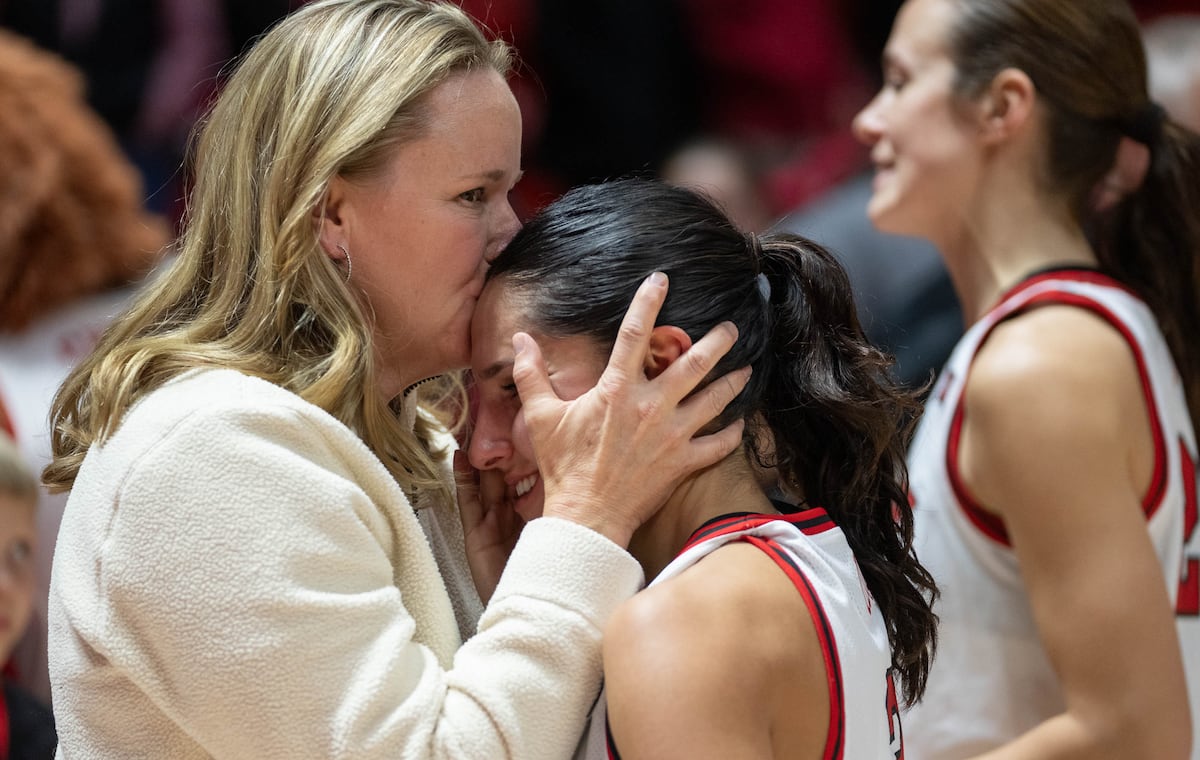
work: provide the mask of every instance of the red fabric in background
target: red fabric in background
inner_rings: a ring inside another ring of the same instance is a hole
[[[1169,14],[1200,14],[1200,0],[1134,0],[1131,4],[1140,19],[1146,21],[1160,15]]]
[[[684,4],[698,55],[706,69],[703,73],[706,85],[708,118],[711,129],[738,137],[763,135],[792,136],[846,129],[850,118],[870,89],[858,67],[838,5],[828,0],[744,0],[735,4],[725,0],[685,0]]]
[[[702,117],[692,128],[695,137],[716,137],[746,145],[761,176],[762,193],[773,212],[782,212],[816,196],[865,165],[865,153],[848,132],[852,117],[871,96],[871,80],[856,57],[841,8],[830,0],[681,0],[678,4],[695,57],[695,77],[703,96]],[[514,205],[523,217],[568,188],[556,167],[537,160],[547,98],[554,99],[554,93],[543,92],[541,82],[548,74],[539,58],[538,0],[460,0],[461,7],[516,48],[527,66],[519,65],[511,82],[525,118],[525,179],[514,194]],[[613,166],[609,176],[648,168],[644,166]]]

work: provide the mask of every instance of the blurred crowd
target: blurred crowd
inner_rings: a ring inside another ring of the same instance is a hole
[[[763,225],[810,203],[866,166],[866,152],[850,137],[849,120],[877,87],[879,57],[899,1],[754,0],[736,5],[718,0],[616,0],[597,5],[546,0],[461,0],[460,4],[496,34],[513,43],[521,56],[515,83],[524,116],[526,177],[516,194],[526,214],[575,184],[642,171],[717,172],[738,192],[747,223]],[[2,0],[0,24],[78,66],[86,80],[87,102],[115,132],[123,149],[144,175],[148,208],[179,221],[187,171],[182,169],[188,133],[220,85],[223,70],[266,28],[305,0]],[[1197,10],[1191,0],[1142,0],[1133,3],[1145,20]]]

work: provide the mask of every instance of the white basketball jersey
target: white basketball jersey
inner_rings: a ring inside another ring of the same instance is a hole
[[[654,580],[650,586],[676,576],[716,549],[735,541],[748,541],[766,552],[791,579],[811,615],[824,650],[830,706],[830,722],[823,758],[827,760],[901,760],[904,756],[896,694],[891,675],[891,654],[884,619],[868,592],[845,536],[821,508],[811,508],[795,514],[771,515],[749,513],[733,514],[712,520],[697,530],[674,560]],[[605,693],[601,692],[576,755],[577,760],[618,760],[620,756],[608,733]]]
[[[1155,439],[1155,477],[1140,504],[1172,598],[1176,601],[1194,711],[1200,675],[1200,573],[1197,569],[1200,548],[1196,539],[1196,443],[1180,378],[1153,314],[1135,294],[1113,279],[1092,270],[1066,269],[1037,274],[1015,287],[959,341],[931,394],[910,451],[909,473],[916,528],[916,551],[941,588],[938,647],[923,701],[905,715],[907,748],[910,760],[935,760],[972,756],[1001,745],[1065,709],[1062,693],[1042,645],[1003,522],[978,504],[967,491],[958,472],[958,443],[963,424],[963,392],[969,369],[981,345],[1000,322],[1029,308],[1050,304],[1077,306],[1102,317],[1125,337],[1136,360]]]

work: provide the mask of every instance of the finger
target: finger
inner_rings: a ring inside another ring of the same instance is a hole
[[[721,415],[727,406],[746,386],[752,373],[751,368],[747,366],[731,372],[717,379],[679,405],[680,422],[692,435]]]
[[[503,473],[497,470],[484,470],[479,473],[479,501],[485,511],[491,511],[505,499],[507,489]]]
[[[693,469],[700,469],[714,465],[722,460],[742,444],[745,420],[739,419],[716,433],[694,438],[689,443]]]
[[[674,362],[655,380],[669,400],[676,402],[690,394],[711,372],[724,355],[730,350],[736,341],[738,334],[736,326],[731,322],[726,321],[717,325],[682,355],[681,359]]]
[[[514,351],[513,380],[525,410],[549,400],[560,400],[551,386],[544,360],[539,347],[534,339],[526,333],[517,332],[512,339]]]
[[[667,294],[668,282],[666,275],[660,272],[655,272],[643,280],[624,316],[607,366],[603,374],[608,375],[615,371],[621,377],[632,377],[640,373],[649,343],[651,333]]]

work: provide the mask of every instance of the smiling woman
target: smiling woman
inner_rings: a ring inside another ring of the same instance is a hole
[[[884,53],[885,86],[855,120],[855,133],[870,147],[878,169],[868,214],[881,230],[926,238],[938,245],[970,325],[933,389],[910,453],[917,551],[945,592],[938,606],[940,646],[924,701],[912,710],[905,725],[913,756],[924,760],[1028,758],[1186,758],[1192,734],[1177,620],[1196,682],[1200,685],[1200,588],[1196,583],[1200,538],[1196,531],[1196,424],[1200,417],[1200,265],[1200,137],[1170,120],[1148,96],[1145,59],[1136,18],[1125,0],[907,0]],[[1192,722],[1200,705],[1193,686]]]
[[[546,390],[533,343],[515,359],[543,444],[542,471],[555,473],[543,523],[523,533],[485,610],[472,583],[464,548],[480,534],[478,501],[465,489],[458,515],[449,458],[455,442],[424,390],[446,386],[421,380],[463,368],[468,358],[470,321],[486,267],[517,230],[506,195],[520,176],[520,114],[504,80],[510,54],[502,43],[490,42],[455,5],[414,0],[317,0],[276,25],[242,60],[197,136],[194,188],[177,258],[64,383],[53,408],[55,461],[45,471],[47,483],[71,491],[56,550],[50,599],[50,669],[63,755],[102,757],[557,758],[574,747],[599,681],[600,629],[620,601],[639,586],[641,570],[623,547],[678,479],[721,458],[736,444],[740,427],[695,437],[746,380],[744,371],[683,400],[733,342],[735,330],[722,325],[694,346],[689,366],[651,382],[628,371],[627,360],[642,345],[666,287],[648,282],[630,307],[630,328],[614,350],[608,394],[565,403]],[[597,446],[580,443],[597,427],[611,435]]]

